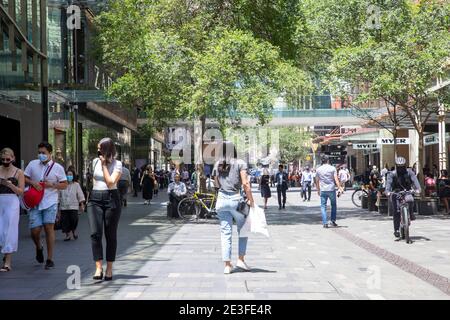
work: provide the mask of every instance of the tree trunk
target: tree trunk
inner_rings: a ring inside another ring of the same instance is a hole
[[[199,181],[198,191],[203,192],[207,191],[206,190],[206,177],[204,174],[204,162],[203,155],[204,139],[203,141],[206,125],[206,117],[207,116],[203,115],[200,117],[201,125],[201,135],[200,142],[201,140],[200,153],[199,158],[201,163],[199,167],[200,171],[199,174],[198,182]]]
[[[424,135],[423,130],[418,132],[419,141],[418,144],[418,152],[417,173],[418,177],[421,188],[420,198],[423,199],[424,197],[424,185],[423,168],[424,148]]]

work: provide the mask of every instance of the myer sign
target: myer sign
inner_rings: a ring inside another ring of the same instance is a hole
[[[378,138],[377,140],[377,144],[384,145],[393,145],[394,143],[394,139],[392,138]],[[408,138],[397,138],[396,140],[396,144],[399,145],[409,145],[410,143],[410,139]]]
[[[439,143],[439,134],[435,133],[424,137],[424,144],[425,146],[437,144]],[[450,133],[446,133],[446,141],[450,141]]]
[[[351,146],[353,146],[353,149],[360,150],[365,150],[378,149],[378,145],[375,143],[355,143]]]

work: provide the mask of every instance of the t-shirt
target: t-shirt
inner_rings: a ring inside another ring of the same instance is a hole
[[[126,182],[131,183],[131,176],[130,172],[126,167],[122,167],[122,174],[120,178],[120,180],[124,181],[128,181]]]
[[[24,175],[30,179],[38,182],[43,181],[45,173],[54,164],[52,168],[45,180],[51,183],[57,183],[67,181],[66,175],[64,169],[61,165],[57,163],[52,160],[45,165],[39,160],[34,160],[29,163],[24,172]],[[38,210],[43,210],[49,208],[54,205],[58,203],[58,190],[53,188],[45,188],[44,196],[38,207],[37,206]]]
[[[320,190],[323,191],[335,191],[335,183],[334,176],[336,173],[336,169],[335,167],[328,164],[327,164],[320,166],[316,171],[316,176],[318,177],[320,185]]]
[[[349,173],[347,169],[341,169],[339,172],[339,180],[343,182],[347,182],[349,178]]]
[[[243,160],[237,159],[232,159],[226,162],[229,164],[229,171],[220,173],[218,169],[221,161],[216,162],[213,172],[213,176],[217,175],[220,187],[219,191],[230,192],[239,192],[241,188],[242,183],[240,175],[241,170],[247,170],[247,164]]]
[[[103,171],[100,159],[98,158],[97,158],[93,160],[93,175],[94,181],[93,190],[113,190],[117,189],[117,184],[112,187],[113,188],[108,188],[103,175]],[[122,173],[122,165],[121,161],[115,160],[114,160],[107,166],[109,174],[111,175],[116,171]]]

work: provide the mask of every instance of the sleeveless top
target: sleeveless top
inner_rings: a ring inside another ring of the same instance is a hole
[[[9,187],[2,185],[0,185],[0,194],[15,194],[13,190],[12,191]],[[11,177],[7,179],[5,179],[11,181],[13,185],[17,187],[18,185],[18,180],[16,177],[17,173],[19,169],[16,169],[16,170],[15,174]]]

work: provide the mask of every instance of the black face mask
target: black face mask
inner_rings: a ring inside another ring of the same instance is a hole
[[[11,162],[2,162],[2,165],[7,168],[8,167],[11,165]]]
[[[102,156],[103,154],[102,155],[101,151],[98,151],[98,157]]]

